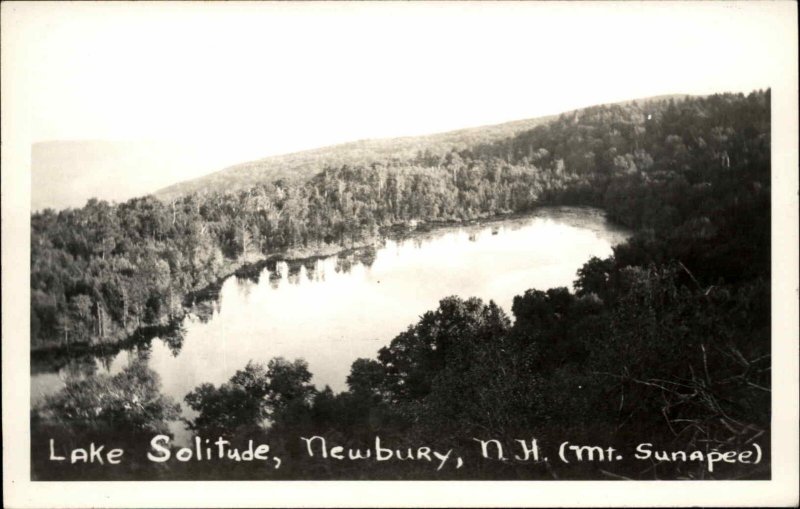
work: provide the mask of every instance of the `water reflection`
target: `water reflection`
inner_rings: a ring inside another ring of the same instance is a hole
[[[89,356],[84,356],[73,360],[64,367],[62,373],[65,377],[79,379],[86,378],[94,375],[100,370],[108,371],[110,367],[114,357],[110,356],[103,356],[96,358]]]
[[[271,262],[241,270],[203,295],[197,294],[188,300],[194,303],[180,329],[159,330],[158,337],[121,352],[110,350],[102,356],[75,358],[50,368],[35,367],[32,376],[32,401],[59,390],[68,377],[91,377],[101,373],[116,374],[134,360],[143,361],[160,376],[165,394],[179,401],[200,383],[221,384],[250,360],[263,363],[276,356],[307,359],[317,387],[329,385],[335,390],[342,390],[352,362],[359,357],[374,357],[379,349],[426,311],[437,307],[439,299],[451,295],[492,299],[510,313],[512,298],[530,288],[546,288],[571,285],[577,269],[592,256],[608,257],[612,246],[624,240],[626,233],[609,225],[599,212],[591,209],[561,208],[542,210],[533,216],[488,224],[435,230],[405,239],[387,241],[380,248],[351,251],[344,255],[291,262]]]
[[[180,327],[163,335],[161,338],[174,357],[178,356],[181,350],[185,336],[186,330],[182,324]]]

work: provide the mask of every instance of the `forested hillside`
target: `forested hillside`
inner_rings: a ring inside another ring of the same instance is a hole
[[[241,190],[280,179],[292,181],[302,181],[311,177],[325,167],[358,166],[367,166],[377,163],[383,164],[410,160],[418,153],[426,151],[441,155],[453,150],[463,150],[474,145],[506,138],[555,118],[551,116],[517,121],[497,125],[472,128],[432,135],[384,139],[370,139],[271,157],[236,165],[199,178],[175,184],[153,193],[162,200],[169,201],[191,193],[211,193],[223,190]]]
[[[683,262],[709,265],[732,231],[761,218],[748,214],[736,218],[720,208],[731,193],[741,193],[746,201],[768,198],[769,92],[743,96],[715,96],[707,98],[595,107],[568,114],[509,139],[436,156],[427,151],[407,160],[361,166],[326,167],[308,181],[277,181],[240,191],[188,195],[167,203],[149,196],[114,205],[94,200],[82,208],[32,215],[32,346],[119,339],[141,326],[162,323],[180,312],[184,295],[214,282],[244,258],[302,248],[307,254],[367,242],[385,228],[411,221],[459,221],[528,210],[539,205],[558,203],[601,205],[615,221],[637,228],[658,228],[715,244],[714,250],[696,249]],[[724,261],[741,269],[728,271],[729,275],[760,270],[769,258],[753,253]],[[754,228],[755,234],[768,235],[768,230]]]
[[[554,120],[556,115],[508,122],[501,124],[463,129],[437,134],[386,139],[370,139],[266,158],[236,165],[206,176],[172,185],[156,192],[155,196],[167,201],[192,193],[211,193],[223,190],[240,190],[271,182],[278,179],[302,181],[318,173],[321,168],[335,168],[345,166],[369,166],[376,163],[385,164],[396,162],[407,162],[423,152],[440,158],[451,151],[459,152],[472,147],[510,138],[517,134]],[[660,96],[643,101],[669,100],[680,96]]]
[[[343,443],[359,444],[378,434],[404,444],[432,442],[456,447],[475,437],[507,440],[536,436],[544,441],[567,435],[576,442],[618,445],[648,441],[667,449],[710,448],[757,442],[769,452],[770,386],[770,91],[753,93],[593,107],[566,114],[511,137],[441,154],[424,151],[407,159],[355,166],[324,167],[308,181],[277,181],[230,193],[191,194],[167,203],[148,196],[116,206],[94,201],[81,209],[32,216],[32,348],[78,341],[110,341],[141,326],[163,323],[180,314],[184,295],[211,283],[245,257],[302,248],[311,251],[361,244],[407,222],[464,221],[529,210],[544,204],[595,205],[638,233],[606,260],[591,259],[578,271],[574,293],[565,288],[531,289],[516,298],[511,311],[465,296],[449,297],[398,336],[374,358],[355,361],[344,394],[313,388],[305,363],[277,359],[267,366],[247,365],[223,386],[202,385],[185,398],[196,414],[191,427],[199,433],[221,432],[245,438],[261,432],[291,456],[298,435],[320,434]],[[769,460],[744,474],[726,467],[711,475],[702,464],[665,462],[619,464],[612,475],[633,478],[769,477]],[[329,473],[310,460],[282,472],[287,477],[402,478],[431,476],[410,465],[399,470],[366,469],[359,463]],[[450,477],[555,478],[565,474],[546,462],[532,466],[470,462],[473,466]],[[82,409],[72,390],[50,399],[47,417],[57,419],[63,409]],[[192,471],[188,477],[250,477],[258,474],[242,470]],[[602,478],[595,465],[570,469],[570,477]],[[152,396],[158,409],[150,424],[157,426],[172,407]]]
[[[287,454],[303,455],[293,437],[318,435],[356,448],[377,434],[402,445],[434,443],[474,452],[474,437],[499,440],[509,448],[518,438],[537,437],[545,444],[564,439],[630,450],[630,444],[647,442],[667,452],[742,448],[756,440],[768,456],[770,420],[770,185],[769,92],[748,96],[719,96],[646,108],[591,108],[500,143],[459,154],[464,168],[534,167],[552,179],[544,181],[540,197],[601,204],[618,220],[640,231],[606,260],[592,259],[578,271],[574,294],[564,288],[530,290],[514,299],[511,318],[493,303],[451,296],[398,336],[374,358],[354,362],[345,394],[308,388],[309,373],[303,364],[290,365],[294,382],[286,390],[286,361],[278,360],[268,366],[248,365],[222,387],[200,386],[185,401],[199,416],[193,421],[196,431],[237,434],[266,415],[275,421],[266,436],[284,445]],[[726,466],[709,473],[706,464],[658,459],[645,463],[628,458],[612,466],[486,461],[471,457],[467,471],[448,475],[457,478],[623,478],[642,479],[763,478],[769,475],[768,460],[753,470]],[[329,473],[333,477],[426,477],[431,473],[412,466],[368,472],[356,464],[351,471]],[[232,422],[226,417],[238,412],[221,395],[240,389],[256,410]],[[305,460],[290,476],[324,475],[312,460]],[[440,166],[453,168],[452,158]]]

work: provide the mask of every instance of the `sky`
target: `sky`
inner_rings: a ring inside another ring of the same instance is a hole
[[[423,134],[551,114],[594,104],[672,93],[703,94],[724,91],[748,91],[771,86],[785,74],[781,50],[786,44],[788,2],[569,3],[533,2],[495,3],[237,3],[105,2],[23,3],[3,4],[3,13],[14,20],[3,25],[17,57],[13,71],[26,91],[31,141],[72,140],[156,141],[173,143],[186,151],[184,164],[174,163],[174,173],[154,169],[153,185],[165,185],[245,160],[360,139]]]

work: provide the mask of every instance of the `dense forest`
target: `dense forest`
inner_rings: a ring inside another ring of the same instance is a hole
[[[196,179],[180,182],[155,192],[155,196],[168,201],[190,194],[205,194],[219,189],[236,190],[246,190],[261,184],[280,179],[295,181],[305,180],[319,173],[322,167],[369,166],[375,163],[383,164],[393,161],[409,161],[420,151],[443,155],[448,152],[464,150],[473,146],[505,139],[549,121],[556,117],[551,116],[519,120],[500,124],[463,129],[429,135],[382,139],[369,139],[265,158],[235,165]]]
[[[473,298],[448,297],[381,350],[377,358],[354,361],[345,393],[314,388],[305,362],[275,359],[267,365],[248,364],[222,386],[200,385],[183,402],[195,413],[188,426],[198,434],[223,433],[235,440],[261,435],[287,456],[300,456],[298,436],[321,435],[344,444],[364,444],[377,434],[402,445],[423,442],[463,448],[474,436],[510,442],[533,435],[552,442],[565,435],[576,441],[620,446],[645,440],[668,449],[731,447],[758,441],[768,454],[770,409],[770,91],[593,107],[569,113],[508,138],[444,153],[423,150],[407,160],[324,168],[307,181],[276,181],[240,191],[191,194],[165,202],[149,196],[114,205],[92,200],[83,208],[32,215],[31,328],[33,349],[62,349],[75,343],[115,343],[139,330],[180,320],[193,295],[244,263],[272,255],[310,254],[369,244],[395,228],[488,218],[555,204],[600,206],[612,220],[637,232],[608,259],[590,259],[577,273],[574,288],[532,289],[517,297],[510,311]],[[175,403],[159,395],[157,375],[138,363],[121,374],[76,381],[33,412],[34,428],[52,435],[63,422],[73,422],[73,433],[90,433],[122,426],[134,433],[162,429],[176,414]],[[295,478],[601,478],[605,475],[629,478],[769,477],[769,459],[756,468],[708,473],[701,464],[669,462],[626,462],[603,474],[596,465],[561,471],[554,464],[468,461],[464,470],[436,473],[418,466],[374,468],[355,462],[331,470],[309,459],[289,464],[276,475]],[[187,465],[181,470],[156,470],[143,475],[155,477],[257,478],[264,473],[227,467],[216,470]],[[130,411],[132,396],[142,411]]]

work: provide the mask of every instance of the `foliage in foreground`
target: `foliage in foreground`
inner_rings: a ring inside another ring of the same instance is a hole
[[[528,291],[514,299],[511,319],[494,304],[450,296],[399,335],[373,359],[358,359],[352,367],[345,393],[312,389],[306,364],[276,359],[266,366],[250,364],[223,386],[201,385],[185,401],[197,414],[190,423],[196,434],[224,432],[234,437],[263,436],[281,453],[298,459],[279,473],[287,478],[572,478],[603,478],[609,475],[596,465],[566,467],[543,463],[532,469],[470,460],[458,473],[437,473],[411,466],[373,468],[358,464],[330,469],[302,458],[298,436],[323,435],[344,444],[366,444],[377,435],[407,445],[426,443],[474,449],[473,437],[509,440],[534,436],[549,444],[563,439],[625,448],[645,440],[667,450],[734,448],[757,441],[768,454],[770,435],[770,221],[769,92],[742,96],[715,97],[661,105],[651,119],[636,121],[637,109],[599,108],[568,116],[507,141],[449,157],[434,173],[407,169],[342,169],[321,174],[295,195],[325,203],[325,224],[306,207],[297,216],[277,214],[298,203],[279,185],[263,192],[284,197],[283,205],[250,215],[238,212],[249,194],[200,205],[188,198],[183,207],[209,216],[182,224],[176,206],[174,220],[151,223],[145,214],[139,224],[141,245],[183,239],[180,228],[233,239],[255,223],[235,218],[280,218],[265,237],[271,247],[299,242],[324,242],[332,230],[347,235],[407,217],[471,217],[530,206],[548,197],[603,205],[611,217],[638,230],[606,260],[592,259],[579,270],[574,293],[564,288]],[[103,295],[128,295],[118,301],[123,308],[139,301],[143,309],[118,315],[119,319],[159,309],[175,278],[196,274],[183,263],[207,258],[160,256],[157,248],[126,269],[107,271],[101,263],[119,263],[120,246],[68,259],[62,250],[82,251],[63,239],[34,256],[51,251],[52,262],[73,275],[34,274],[34,299],[53,294],[51,327],[66,309],[78,318],[105,304]],[[43,409],[44,423],[74,425],[76,415],[93,426],[126,426],[127,412],[117,412],[119,400],[105,395],[96,418],[75,412],[92,408],[73,392],[102,393],[116,384],[103,378],[99,385],[70,386]],[[622,462],[610,474],[631,478],[700,478],[710,475],[698,464]],[[187,467],[162,473],[166,477],[252,478],[262,475],[244,468]],[[150,287],[141,296],[88,280],[70,260],[80,260],[99,274]],[[768,456],[758,468],[722,468],[712,475],[717,478],[768,478]],[[145,424],[132,412],[134,426],[152,426],[168,418],[168,412],[146,413]],[[57,238],[57,228],[35,227],[47,233],[43,246]],[[62,220],[44,213],[33,222],[57,224]],[[419,164],[434,164],[422,153]],[[117,207],[139,208],[145,201]],[[133,273],[151,265],[158,270]]]

